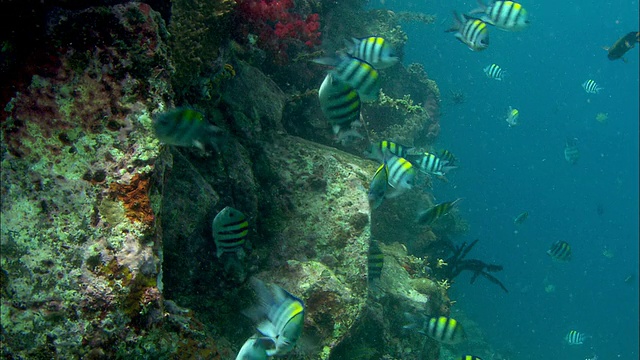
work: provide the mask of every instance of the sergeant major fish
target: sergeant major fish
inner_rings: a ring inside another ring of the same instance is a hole
[[[416,222],[419,223],[424,223],[430,225],[436,220],[448,214],[453,208],[456,204],[463,199],[459,198],[453,201],[440,203],[431,207],[428,209],[419,213]]]
[[[447,166],[448,164],[447,160],[442,160],[436,155],[425,151],[422,155],[407,155],[407,159],[416,165],[420,170],[422,172],[428,175],[444,176],[447,172],[456,166]]]
[[[565,337],[565,341],[570,345],[579,345],[583,344],[587,336],[584,334],[575,330],[570,330]]]
[[[182,146],[186,147],[190,146],[194,146],[204,151],[207,143],[212,144],[215,148],[219,134],[223,131],[207,121],[203,113],[190,108],[182,107],[164,112],[155,116],[153,120],[153,127],[156,135],[159,140],[169,145]]]
[[[305,308],[302,300],[294,296],[279,286],[274,284],[266,284],[260,280],[252,278],[251,283],[259,299],[259,304],[251,309],[244,311],[245,315],[257,322],[257,329],[262,335],[271,339],[275,345],[276,348],[266,349],[267,356],[282,356],[290,352],[301,335],[304,324]]]
[[[246,235],[248,234],[248,222],[245,215],[241,212],[229,206],[227,206],[216,215],[212,223],[213,236],[216,247],[216,254],[219,259],[224,253],[235,253],[240,258],[244,257],[245,253],[242,247],[245,242]]]
[[[362,101],[374,101],[378,99],[380,84],[379,72],[369,63],[361,59],[348,55],[343,55],[337,58],[320,58],[312,60],[316,63],[335,67],[330,74],[337,80],[348,85],[355,90],[356,90]]]
[[[395,197],[407,190],[413,187],[415,176],[415,170],[410,162],[404,158],[393,155],[391,155],[385,162],[388,167],[389,174],[388,177],[388,184],[396,190],[391,194],[386,197],[390,198]]]
[[[385,162],[378,167],[370,184],[368,195],[369,204],[371,210],[378,208],[382,203],[385,197],[388,185],[388,168]]]
[[[572,252],[571,247],[566,241],[559,240],[552,244],[549,250],[547,250],[547,254],[554,260],[560,262],[566,262],[571,260],[571,256]]]
[[[506,73],[499,65],[495,64],[491,64],[483,69],[487,77],[500,81],[502,81],[504,76],[506,75]]]
[[[318,92],[320,106],[323,113],[327,118],[333,129],[334,134],[338,134],[341,127],[347,126],[359,119],[361,107],[361,103],[359,95],[353,88],[346,84],[334,79],[331,74],[327,74]]]
[[[474,18],[465,14],[461,16],[456,12],[454,10],[454,19],[455,23],[453,27],[445,31],[448,32],[455,32],[455,37],[460,41],[469,47],[470,50],[475,51],[481,51],[487,48],[489,44],[489,37],[486,23],[480,19]]]
[[[444,316],[428,316],[422,315],[422,324],[418,324],[410,314],[405,313],[405,317],[415,321],[410,324],[402,327],[405,329],[414,329],[419,328],[418,332],[422,334],[430,337],[438,342],[451,345],[459,343],[466,339],[465,333],[461,324],[453,318]]]
[[[368,281],[371,282],[375,280],[380,279],[382,271],[384,264],[384,255],[381,250],[379,246],[377,241],[373,240],[370,242],[367,261],[368,261]]]
[[[590,94],[598,94],[601,90],[605,89],[603,88],[598,86],[596,82],[594,80],[588,79],[590,80],[587,80],[581,85],[585,91],[586,92]]]
[[[478,0],[479,5],[480,7],[471,11],[470,14],[475,14],[482,13],[481,20],[487,23],[495,26],[499,29],[506,31],[521,31],[529,25],[528,14],[525,8],[523,8],[521,4],[511,1],[495,1],[488,6],[482,3],[482,1]]]
[[[512,127],[518,125],[519,111],[520,110],[515,109],[510,106],[509,108],[508,115],[506,119],[507,124],[508,122],[509,127]]]
[[[348,54],[365,61],[377,69],[384,69],[392,66],[398,62],[399,58],[393,55],[392,49],[388,42],[383,37],[370,36],[372,37],[358,38],[352,38],[351,43],[347,43],[348,48]]]
[[[364,154],[366,157],[380,162],[384,162],[385,158],[394,155],[401,157],[406,157],[408,153],[414,147],[411,147],[399,144],[392,141],[384,140],[370,146],[369,151]]]

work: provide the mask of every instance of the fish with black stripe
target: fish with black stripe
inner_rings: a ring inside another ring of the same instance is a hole
[[[334,133],[337,134],[343,126],[349,126],[354,122],[359,120],[361,107],[361,102],[357,91],[350,86],[333,78],[332,74],[327,74],[318,92],[319,99],[321,110],[332,126]]]
[[[413,321],[411,324],[403,326],[404,329],[419,329],[418,332],[422,334],[430,337],[438,342],[450,345],[456,344],[466,340],[466,335],[461,324],[456,320],[450,317],[444,316],[428,316],[422,315],[422,324],[417,323],[415,318],[406,312],[404,316]]]
[[[503,70],[499,65],[495,64],[491,64],[483,69],[487,77],[488,77],[495,80],[502,81],[504,76],[506,76],[506,71]]]
[[[388,195],[387,198],[395,197],[407,190],[413,187],[415,176],[415,170],[412,164],[404,158],[393,155],[391,155],[385,162],[388,168],[388,183],[395,191]]]
[[[570,330],[565,337],[565,341],[570,345],[582,345],[588,336],[586,334],[579,332],[575,330]]]
[[[266,349],[267,356],[281,356],[290,352],[301,335],[304,326],[305,308],[303,301],[277,285],[273,284],[266,284],[257,278],[251,278],[251,284],[256,293],[259,300],[256,306],[245,311],[244,314],[258,323],[256,327],[259,333],[273,341],[275,347]]]
[[[600,91],[604,89],[604,88],[598,86],[596,82],[594,80],[588,79],[590,80],[587,80],[581,85],[585,91],[586,92],[590,94],[599,94]]]
[[[474,355],[464,355],[457,359],[458,360],[483,360],[479,357]]]
[[[378,71],[372,65],[365,61],[349,55],[342,55],[339,57],[327,57],[314,59],[313,62],[324,65],[334,66],[330,74],[337,80],[348,85],[356,91],[360,97],[361,101],[374,101],[378,99],[380,86],[380,79]]]
[[[392,141],[384,140],[372,145],[369,150],[363,154],[368,158],[381,162],[384,162],[385,158],[394,155],[401,157],[406,157],[408,153],[414,147],[411,147],[399,144]]]
[[[368,281],[371,282],[375,280],[380,279],[382,272],[384,264],[384,255],[379,246],[377,241],[373,240],[370,243],[368,253]]]
[[[368,195],[369,204],[371,210],[378,208],[382,203],[385,197],[388,185],[388,170],[387,165],[384,163],[378,167],[370,184]]]
[[[444,176],[447,172],[456,166],[448,166],[448,161],[442,160],[436,155],[425,151],[422,155],[407,155],[407,159],[420,169],[420,171],[427,175]]]
[[[506,121],[508,123],[509,127],[512,127],[518,125],[519,111],[518,109],[512,108],[510,105]]]
[[[553,260],[560,262],[567,262],[571,260],[572,250],[571,246],[565,241],[559,240],[552,244],[547,253]]]
[[[248,231],[248,222],[245,215],[237,209],[227,206],[216,215],[212,223],[213,236],[216,247],[216,254],[219,259],[224,253],[235,253],[240,258],[244,257],[245,253],[243,247]]]
[[[519,3],[511,1],[495,1],[487,6],[480,0],[478,0],[479,8],[472,10],[469,14],[482,14],[480,19],[489,24],[495,26],[499,29],[506,31],[519,31],[524,29],[529,26],[528,14],[527,10]]]
[[[419,223],[423,223],[429,225],[433,223],[436,220],[448,214],[453,209],[456,204],[463,199],[459,198],[453,201],[440,203],[433,206],[426,210],[419,213],[416,222]]]
[[[392,66],[398,62],[399,58],[393,55],[393,50],[389,44],[384,38],[376,36],[369,36],[371,37],[357,38],[352,38],[351,43],[347,43],[348,48],[349,48],[347,52],[352,56],[363,60],[367,62],[377,69],[384,69]]]
[[[447,165],[450,166],[456,166],[457,159],[454,154],[449,151],[450,150],[442,149],[439,154],[439,158],[445,161],[447,161]]]
[[[481,51],[485,49],[489,46],[489,36],[487,26],[485,22],[481,20],[465,14],[461,16],[456,12],[454,10],[454,19],[455,23],[453,27],[445,31],[448,32],[455,32],[455,37],[460,41],[469,47],[470,50],[475,51]]]
[[[194,146],[205,152],[205,144],[212,144],[216,149],[222,130],[210,123],[202,112],[186,107],[180,107],[156,115],[153,120],[153,127],[156,137],[165,144],[185,147]]]

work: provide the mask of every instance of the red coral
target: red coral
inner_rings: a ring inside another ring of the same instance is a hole
[[[308,50],[321,44],[320,35],[321,37],[319,15],[315,13],[305,16],[291,11],[295,6],[293,0],[239,0],[236,9],[236,15],[239,19],[240,29],[240,36],[245,40],[250,33],[258,36],[258,46],[274,55],[275,62],[282,64],[288,62],[288,53],[291,45],[296,50],[303,50],[305,44]]]

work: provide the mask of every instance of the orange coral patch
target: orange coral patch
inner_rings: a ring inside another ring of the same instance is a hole
[[[154,220],[154,216],[148,195],[149,191],[149,179],[144,179],[137,173],[132,179],[129,184],[119,184],[115,182],[111,183],[109,186],[111,194],[123,202],[125,209],[125,215],[133,222],[137,221],[142,222],[148,225],[152,224]]]

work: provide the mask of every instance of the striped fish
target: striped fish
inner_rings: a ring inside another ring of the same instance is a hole
[[[504,75],[505,77],[506,73],[499,65],[495,64],[491,64],[483,69],[487,77],[500,81],[502,81]]]
[[[305,308],[302,300],[294,296],[279,286],[274,284],[266,284],[260,280],[252,278],[251,283],[259,299],[257,306],[244,313],[255,321],[259,321],[257,328],[259,333],[271,339],[275,345],[275,348],[266,349],[267,356],[281,356],[287,354],[292,350],[301,334],[304,323]]]
[[[366,157],[377,161],[382,163],[388,156],[395,155],[401,157],[406,157],[409,150],[413,149],[413,147],[406,146],[390,141],[384,140],[370,146],[369,152],[365,152]]]
[[[460,360],[483,360],[479,357],[474,355],[464,355],[457,359]]]
[[[441,160],[436,154],[425,152],[420,155],[408,155],[407,158],[409,160],[416,166],[420,169],[420,171],[428,175],[444,176],[448,170],[456,167],[452,166],[447,166],[448,162],[445,160]]]
[[[442,150],[441,150],[438,156],[441,160],[446,161],[448,166],[456,166],[457,159],[454,154],[449,151],[449,150],[444,149]]]
[[[431,207],[428,209],[419,213],[416,222],[419,223],[423,223],[429,225],[433,223],[436,220],[448,214],[458,202],[463,199],[459,198],[453,201],[440,203]]]
[[[583,89],[588,93],[593,94],[598,94],[601,90],[605,89],[603,88],[598,86],[596,82],[590,79],[585,81],[582,85]]]
[[[495,1],[488,6],[482,3],[482,1],[478,0],[479,8],[471,11],[470,13],[475,14],[480,13],[484,14],[479,18],[489,24],[493,25],[502,30],[507,31],[520,31],[527,27],[529,24],[527,11],[519,3],[511,1]]]
[[[428,336],[441,343],[448,344],[450,345],[460,343],[466,339],[465,333],[461,324],[451,317],[441,316],[423,316],[423,320],[422,325],[418,332],[424,335]],[[403,328],[408,329],[418,328],[420,326],[414,322],[412,324],[403,326]],[[404,316],[410,317],[409,313]]]
[[[559,240],[552,244],[549,250],[547,250],[547,254],[556,261],[562,262],[566,262],[571,260],[571,256],[572,252],[571,247],[566,241],[561,241]]]
[[[242,247],[245,242],[246,235],[248,234],[248,222],[245,215],[241,212],[229,206],[227,206],[217,214],[212,223],[213,235],[214,241],[216,245],[216,254],[219,259],[225,253],[234,253],[241,259],[245,254]]]
[[[393,55],[392,49],[388,42],[383,37],[370,36],[372,37],[358,38],[352,38],[351,43],[346,44],[349,48],[347,54],[365,61],[377,69],[384,69],[393,66],[400,59]]]
[[[388,184],[397,191],[387,197],[395,197],[404,191],[413,187],[415,176],[415,170],[410,162],[404,158],[393,155],[391,155],[385,162],[388,168]]]
[[[575,330],[570,330],[565,337],[565,341],[570,345],[579,345],[583,344],[587,336],[586,335]]]
[[[518,125],[519,111],[520,110],[515,109],[510,106],[509,108],[508,115],[506,119],[506,121],[509,125],[509,127],[512,127]]]
[[[577,146],[578,140],[577,138],[567,138],[565,145],[564,154],[565,160],[569,163],[573,165],[576,164],[580,156],[580,154]]]
[[[379,246],[377,241],[373,240],[370,243],[368,253],[368,281],[371,282],[377,279],[380,279],[384,263],[384,255],[381,250]]]
[[[446,32],[456,32],[455,37],[460,41],[468,46],[473,51],[480,51],[486,49],[489,44],[489,38],[487,26],[485,22],[479,19],[474,18],[464,14],[461,16],[454,11],[454,17],[455,25],[450,29],[446,30]]]
[[[328,74],[321,85],[318,93],[321,110],[332,126],[334,133],[338,133],[341,127],[348,126],[359,119],[361,107],[361,103],[359,95],[353,88],[346,84],[333,79],[332,75]]]
[[[364,101],[374,101],[378,99],[380,85],[379,73],[372,65],[365,61],[351,56],[343,56],[340,61],[332,72],[332,75],[338,80],[348,85],[357,91],[360,97]]]
[[[370,186],[368,194],[368,198],[371,210],[378,208],[382,203],[385,197],[388,185],[388,170],[387,165],[383,163],[379,167],[376,171],[372,180]]]
[[[155,116],[153,120],[153,127],[157,138],[165,144],[185,147],[194,146],[204,151],[206,142],[216,146],[216,138],[222,130],[208,122],[205,118],[204,114],[196,110],[182,107],[173,109]]]

